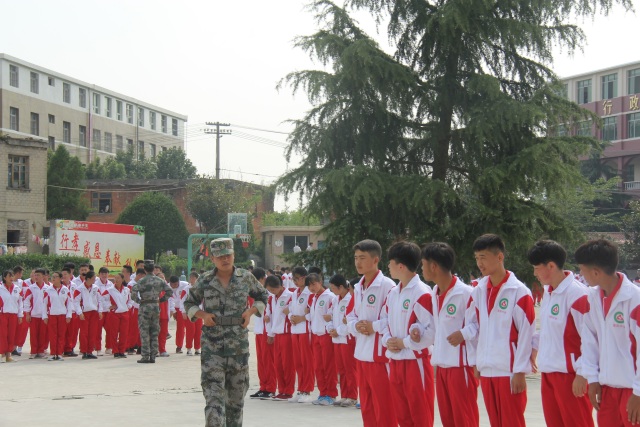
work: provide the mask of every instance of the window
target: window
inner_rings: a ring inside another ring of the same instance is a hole
[[[578,123],[578,126],[576,131],[576,135],[578,136],[587,137],[591,137],[592,135],[592,123],[590,120],[586,120]]]
[[[149,112],[149,116],[150,126],[151,130],[156,130],[156,113],[151,111]]]
[[[112,210],[112,193],[104,193],[92,192],[92,208],[98,213],[110,213]]]
[[[129,124],[133,124],[133,105],[129,104],[126,104],[126,111],[127,121]]]
[[[617,74],[609,74],[611,75],[602,76],[602,99],[614,99],[617,95]]]
[[[94,93],[93,96],[93,110],[95,114],[100,114],[100,107],[101,99],[100,94],[96,93]]]
[[[138,126],[143,127],[144,127],[144,109],[139,107],[138,110]]]
[[[117,100],[116,103],[116,116],[117,120],[122,120],[123,108],[122,101]]]
[[[82,88],[79,88],[79,106],[82,108],[86,108],[87,101],[86,98],[86,89]]]
[[[110,118],[111,116],[112,118],[112,98],[108,97],[105,97],[106,105],[106,116]]]
[[[292,253],[293,249],[296,245],[302,249],[305,249],[308,245],[308,235],[299,236],[289,235],[285,235],[283,239],[283,253]]]
[[[101,141],[101,131],[97,129],[93,129],[93,136],[92,141],[93,143],[92,148],[96,149],[101,150],[102,146]]]
[[[144,158],[145,153],[144,150],[144,141],[138,141],[138,160],[143,160]]]
[[[156,155],[156,144],[150,143],[150,148],[151,158],[154,159],[155,159]]]
[[[127,150],[132,151],[133,151],[134,147],[133,139],[127,139]]]
[[[63,102],[65,103],[69,103],[71,102],[70,97],[71,97],[70,92],[71,94],[71,88],[69,83],[63,83]]]
[[[628,71],[628,94],[633,94],[640,93],[640,68]]]
[[[79,126],[79,145],[83,147],[86,147],[87,145],[86,130],[86,126],[80,125]]]
[[[161,149],[162,153],[163,152],[167,151],[167,147],[166,146],[162,146]]]
[[[108,152],[112,152],[112,134],[107,132],[105,132],[104,137],[104,150]]]
[[[14,107],[10,107],[10,129],[15,131],[19,131],[19,109]]]
[[[32,93],[38,94],[39,92],[39,76],[36,72],[31,72],[30,75],[30,89]]]
[[[640,113],[628,114],[628,138],[640,138]]]
[[[63,121],[63,142],[67,143],[71,143],[71,123],[69,122]]]
[[[161,125],[162,131],[163,133],[167,133],[167,116],[163,115],[161,115]]]
[[[629,163],[631,164],[628,164],[624,172],[624,180],[630,182],[628,181],[632,182],[635,181],[635,166],[633,163]]]
[[[39,136],[39,114],[37,113],[33,113],[32,111],[31,115],[30,126],[31,134],[34,135]]]
[[[50,124],[55,124],[55,116],[51,114],[48,115],[48,120]]]
[[[555,132],[557,137],[564,137],[568,135],[569,134],[568,129],[569,128],[565,125],[561,124],[556,127],[556,132]]]
[[[19,86],[19,71],[18,67],[14,65],[10,65],[10,86],[12,86],[18,88]]]
[[[617,124],[616,117],[608,117],[603,119],[602,140],[608,141],[617,140]]]
[[[49,86],[55,86],[55,79],[52,77],[48,77],[48,82]]]
[[[578,98],[577,100],[578,104],[585,104],[591,102],[591,79],[587,80],[579,81],[577,83]]]
[[[49,136],[48,139],[49,149],[52,149],[50,150],[55,151],[55,137],[51,136]]]
[[[178,120],[174,118],[172,120],[172,135],[174,136],[178,136]]]
[[[123,146],[123,136],[121,135],[116,135],[116,152],[118,152],[123,151],[124,147]]]
[[[8,159],[9,159],[8,170],[8,188],[28,188],[29,158],[26,156],[18,156],[9,154]]]

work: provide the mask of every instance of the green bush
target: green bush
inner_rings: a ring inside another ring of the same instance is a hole
[[[87,258],[63,255],[64,256],[54,255],[30,254],[21,254],[19,255],[8,255],[0,256],[0,271],[11,269],[18,265],[22,266],[24,269],[23,277],[28,278],[31,271],[34,269],[41,267],[54,271],[62,269],[64,264],[68,262],[72,262],[76,264],[76,269],[79,264],[91,261]]]

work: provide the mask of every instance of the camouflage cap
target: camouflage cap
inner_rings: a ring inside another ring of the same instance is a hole
[[[234,254],[233,244],[233,240],[230,238],[219,238],[211,241],[210,247],[212,255],[215,257]]]

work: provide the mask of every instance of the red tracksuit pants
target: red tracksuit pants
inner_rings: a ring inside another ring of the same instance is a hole
[[[191,322],[190,320],[186,320],[185,323],[186,341],[185,345],[187,349],[195,348],[195,350],[200,350],[201,346],[201,336],[203,323],[203,319],[197,319],[196,322]]]
[[[81,353],[92,353],[93,350],[97,348],[99,338],[98,337],[101,333],[99,318],[99,313],[96,311],[83,312],[84,320],[80,320],[80,349]]]
[[[107,318],[108,327],[111,333],[110,335],[111,341],[108,345],[114,353],[125,353],[128,347],[129,324],[130,320],[128,312],[121,313],[109,312]]]
[[[185,324],[188,320],[184,320],[182,311],[176,310],[175,318],[176,320],[176,334],[175,339],[176,347],[183,347],[185,336]]]
[[[141,344],[140,339],[140,335],[138,319],[138,308],[132,307],[129,312],[129,317],[130,321],[129,323],[128,348],[140,347]]]
[[[452,367],[448,368],[438,367],[436,370],[436,393],[440,417],[443,427],[479,427],[479,411],[477,402],[478,386],[478,381],[475,377],[473,368],[468,367]]]
[[[48,330],[47,325],[43,322],[42,318],[36,317],[31,317],[30,327],[29,329],[31,350],[31,354],[37,354],[44,353],[47,347],[48,343]]]
[[[102,331],[104,328],[105,334],[105,349],[111,349],[112,336],[109,323],[107,318],[109,312],[102,312],[102,319],[99,320],[99,330],[97,340],[97,345],[96,350],[102,350]]]
[[[353,337],[349,336],[346,344],[334,344],[334,350],[336,370],[340,381],[340,394],[343,399],[349,398],[357,401],[358,393],[356,375],[356,365],[354,356],[355,346],[355,340]]]
[[[67,324],[66,319],[66,315],[49,315],[47,322],[50,345],[50,355],[54,356],[55,355],[59,356],[63,354],[65,345]]]
[[[633,392],[633,389],[620,388],[616,388],[603,385],[600,405],[600,409],[597,413],[597,422],[599,427],[632,427],[632,423],[628,421],[628,415],[626,410],[626,406],[629,398]]]
[[[165,353],[166,351],[166,344],[168,332],[168,327],[169,319],[161,319],[163,318],[159,319],[160,329],[158,336],[158,344],[159,350],[158,348],[159,353]]]
[[[293,365],[295,369],[297,376],[298,392],[310,393],[313,392],[315,385],[314,358],[312,347],[310,334],[308,332],[301,334],[292,334]]]
[[[16,332],[16,339],[15,337],[16,342],[16,346],[22,348],[26,342],[26,338],[29,332],[30,324],[30,322],[27,322],[25,318],[23,316],[23,322],[19,324],[18,324]]]
[[[526,427],[524,416],[527,400],[527,394],[526,390],[518,394],[511,394],[511,381],[510,377],[481,377],[480,382],[487,412],[492,427]]]
[[[292,395],[295,388],[295,371],[291,369],[292,365],[292,354],[291,333],[284,333],[282,334],[276,334],[274,344],[272,345],[274,349],[274,363],[276,371],[278,392],[282,394]]]
[[[434,420],[435,393],[434,388],[433,369],[428,358],[409,360],[390,360],[390,372],[389,377],[394,405],[398,421],[399,427],[433,427]]]
[[[541,373],[541,391],[543,412],[545,417],[545,422],[548,427],[593,427],[592,406],[588,397],[588,393],[581,397],[575,397],[572,391],[572,385],[576,375],[566,373],[554,372],[554,373]]]
[[[71,320],[67,325],[66,330],[65,347],[64,352],[72,352],[77,344],[79,332],[80,322],[78,315],[73,312]]]
[[[11,313],[0,313],[0,356],[6,353],[13,351],[16,345],[16,340],[18,333],[18,315]]]
[[[275,393],[277,384],[276,373],[274,362],[274,345],[267,344],[267,337],[266,332],[262,334],[256,334],[256,345],[257,369],[261,391],[267,391],[271,393]]]
[[[338,394],[337,387],[337,376],[335,368],[333,345],[331,336],[327,334],[321,335],[312,334],[312,345],[313,349],[315,374],[320,396],[328,396],[332,398],[336,398]]]
[[[395,408],[392,399],[391,387],[389,377],[388,364],[383,362],[367,362],[357,361],[358,384],[363,422],[363,427],[394,427],[398,425]]]

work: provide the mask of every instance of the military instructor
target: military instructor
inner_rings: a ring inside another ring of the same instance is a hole
[[[190,320],[203,319],[201,367],[201,383],[206,403],[205,416],[207,427],[231,427],[242,426],[244,400],[249,384],[249,347],[247,327],[252,314],[262,316],[268,297],[268,293],[249,271],[234,267],[233,239],[222,238],[211,241],[211,252],[214,270],[204,273],[190,290],[184,304],[185,310]],[[252,307],[248,308],[248,296],[255,300]]]

